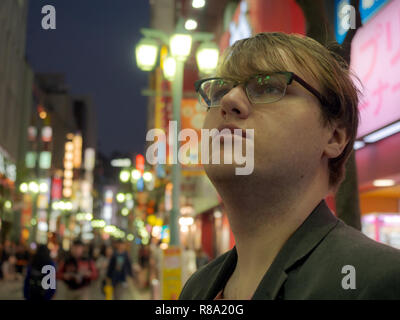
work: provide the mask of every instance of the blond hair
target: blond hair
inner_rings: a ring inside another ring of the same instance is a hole
[[[320,86],[319,91],[328,102],[330,107],[321,107],[321,119],[323,127],[335,123],[345,128],[349,140],[341,155],[328,161],[329,173],[329,187],[335,193],[345,177],[345,165],[353,149],[353,145],[356,137],[359,120],[358,101],[359,90],[352,81],[352,75],[346,62],[340,56],[309,37],[299,35],[276,32],[277,33],[260,33],[250,38],[243,39],[236,42],[229,48],[225,52],[217,70],[217,76],[241,80],[245,79],[255,74],[266,72],[288,71],[288,60],[297,67],[300,71],[314,79]],[[332,112],[333,108],[337,111]]]

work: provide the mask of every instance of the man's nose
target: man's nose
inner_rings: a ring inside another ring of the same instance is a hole
[[[250,102],[248,99],[243,87],[242,86],[238,86],[233,88],[226,94],[225,94],[221,100],[221,113],[224,118],[228,115],[240,118],[241,119],[245,119],[249,117],[250,111]]]

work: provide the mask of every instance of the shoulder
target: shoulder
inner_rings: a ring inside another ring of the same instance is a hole
[[[209,289],[215,282],[217,278],[218,273],[223,265],[228,256],[230,255],[232,250],[230,250],[200,268],[188,279],[183,288],[180,295],[179,299],[183,300],[196,299],[204,299],[206,294]]]
[[[388,266],[386,264],[390,262],[400,268],[400,250],[376,241],[368,237],[361,232],[347,225],[340,220],[338,224],[326,238],[326,242],[330,247],[332,251],[340,253],[340,257],[344,259],[352,258],[354,260],[359,260],[365,262],[374,261],[374,266],[370,265],[370,268],[375,266],[377,267],[384,266],[385,270]]]
[[[371,239],[359,231],[340,221],[321,243],[310,258],[312,262],[309,266],[318,265],[318,268],[313,270],[314,273],[313,278],[326,285],[326,289],[332,289],[332,292],[340,292],[340,296],[347,298],[366,299],[381,299],[400,298],[400,250],[378,242]],[[346,276],[350,277],[350,273],[354,278],[355,289],[344,292],[342,283],[347,280]]]

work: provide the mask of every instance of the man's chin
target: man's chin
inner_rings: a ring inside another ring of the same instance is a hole
[[[235,164],[208,164],[203,166],[207,175],[210,179],[212,181],[234,180],[240,177],[242,177],[241,176],[237,174],[236,169],[241,167],[239,165]]]

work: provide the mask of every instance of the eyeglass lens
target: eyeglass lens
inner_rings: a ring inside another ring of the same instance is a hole
[[[283,97],[285,93],[287,85],[287,78],[282,74],[274,74],[272,75],[262,75],[256,76],[248,80],[245,84],[246,92],[249,99],[252,103],[271,103],[277,101]],[[225,94],[227,94],[237,83],[231,80],[219,79],[213,79],[202,83],[201,88],[208,100],[208,102],[204,101],[204,97],[201,99],[203,104],[208,107],[216,107],[221,105],[221,100]]]

